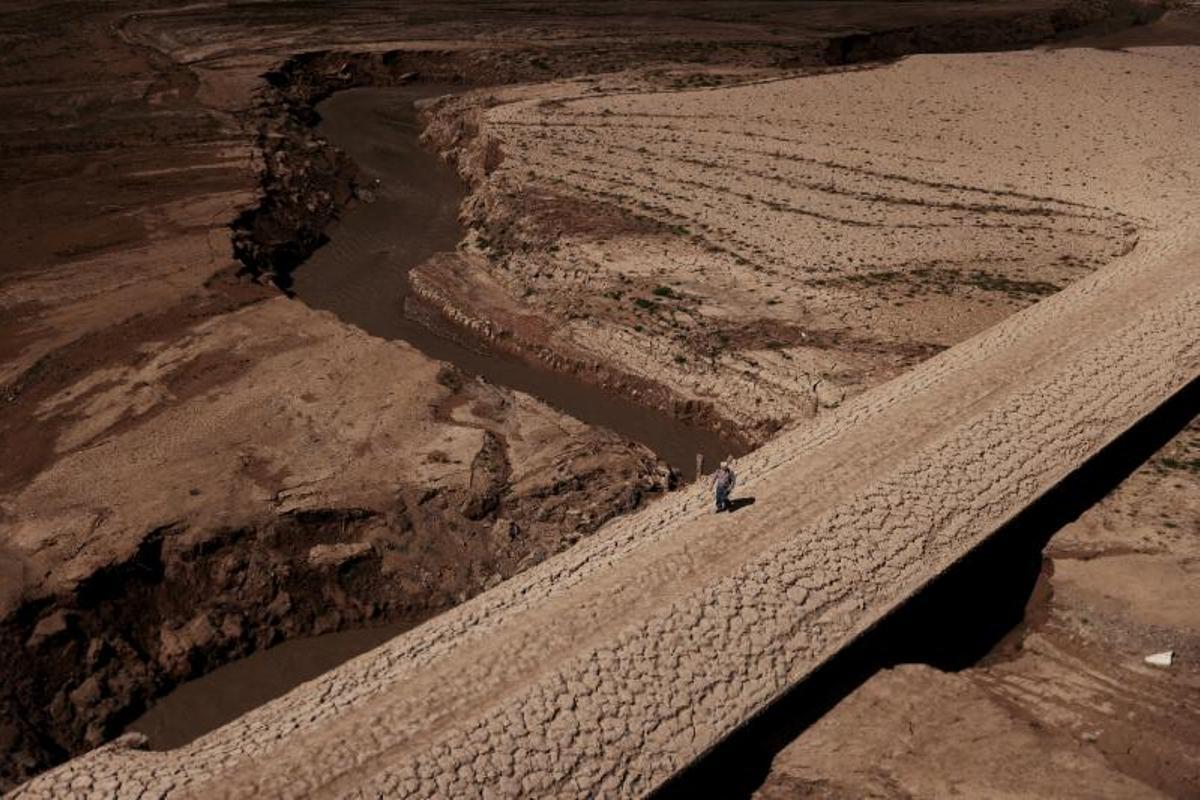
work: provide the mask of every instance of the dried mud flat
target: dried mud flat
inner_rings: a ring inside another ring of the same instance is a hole
[[[430,109],[429,141],[470,180],[468,245],[420,270],[413,284],[448,319],[558,368],[758,441],[789,421],[826,411],[744,463],[756,501],[737,537],[719,536],[687,493],[605,528],[597,539],[227,728],[166,755],[107,748],[25,787],[28,794],[133,793],[139,785],[206,794],[250,790],[222,771],[269,751],[279,772],[241,777],[274,794],[287,780],[389,781],[400,762],[418,768],[416,791],[443,791],[416,754],[562,668],[579,644],[660,612],[885,477],[940,432],[964,429],[1066,368],[1092,343],[1130,376],[1129,386],[1101,386],[1087,369],[1054,407],[1093,394],[1098,405],[1086,420],[1067,414],[1070,429],[1017,434],[1002,425],[981,440],[1013,447],[1022,467],[992,483],[1002,495],[974,523],[997,519],[1193,375],[1196,51],[1057,52],[913,59],[868,71],[794,79],[785,59],[889,55],[881,40],[755,33],[761,42],[743,53],[736,31],[713,19],[689,19],[707,42],[681,39],[669,56],[717,65],[653,66],[584,79],[567,74],[651,60],[645,40],[615,42],[605,21],[550,25],[564,37],[548,49],[542,20],[527,18],[484,47],[446,34],[446,18],[421,22],[410,14],[390,33],[373,10],[351,8],[337,46],[360,51],[285,60],[332,36],[300,8],[260,18],[218,7],[128,14],[109,8],[63,29],[61,53],[20,25],[51,25],[34,3],[21,8],[4,35],[15,44],[6,75],[30,64],[59,82],[33,93],[18,77],[5,85],[18,113],[9,116],[6,179],[28,189],[7,201],[16,257],[5,268],[3,581],[6,781],[107,739],[175,682],[279,639],[370,621],[418,621],[539,561],[671,485],[653,453],[572,421],[529,397],[464,379],[403,346],[373,338],[231,275],[230,240],[250,268],[271,272],[295,265],[355,191],[352,167],[319,140],[301,116],[316,97],[345,84],[385,84],[419,68],[441,80],[556,78],[445,102]],[[578,777],[637,793],[667,777],[803,669],[806,658],[743,692],[681,681],[678,691],[705,693],[706,720],[654,720],[661,684],[649,655],[644,696],[618,698],[598,719],[653,720],[663,742],[604,728],[603,759],[633,753],[628,772]],[[1177,793],[1194,786],[1194,714],[1153,748],[1184,760],[1151,770],[1089,727],[1084,776]],[[1074,734],[1055,699],[1020,692],[1055,661],[1027,653],[966,678],[1004,707]],[[1184,501],[1177,536],[1130,544],[1144,560],[1112,563],[1134,575],[1188,589],[1195,508]],[[930,552],[914,552],[880,567],[904,578],[858,611],[820,600],[839,624],[822,636],[804,635],[803,653],[851,632],[942,564]],[[1187,659],[1128,702],[1153,722],[1195,700]],[[853,396],[1117,257],[1115,265],[875,393]],[[378,738],[333,765],[309,756],[379,703]],[[1059,568],[1069,618],[1113,603],[1096,594],[1113,579]],[[503,758],[473,777],[530,780],[527,790],[571,790],[542,769],[532,746],[519,770]],[[1092,664],[1108,643],[1081,655],[1052,632],[1087,636],[1053,615],[1034,641]],[[441,641],[467,677],[448,683],[414,655]],[[788,639],[747,618],[746,642],[790,653]],[[629,602],[601,624],[567,594]],[[457,649],[498,624],[510,638],[493,650]],[[1191,651],[1195,628],[1184,613],[1164,625]],[[1019,452],[1064,447],[1031,475]],[[427,696],[395,690],[401,674],[433,682]],[[1109,332],[1148,325],[1125,355]],[[661,565],[672,575],[650,588],[637,566]],[[1092,725],[1106,697],[1097,688],[1078,725]],[[496,736],[510,742],[522,724],[498,714]],[[832,569],[829,599],[860,570]],[[1080,85],[1127,99],[1122,108],[1078,92]],[[390,739],[416,719],[439,728]],[[427,716],[412,704],[440,703],[448,716]],[[922,376],[954,398],[938,406]],[[916,403],[928,419],[885,410]],[[855,786],[850,773],[813,780]],[[578,300],[569,310],[552,299],[565,292]]]

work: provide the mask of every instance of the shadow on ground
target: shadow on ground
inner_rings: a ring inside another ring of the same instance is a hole
[[[739,497],[730,500],[729,505],[728,512],[733,513],[743,508],[754,504],[756,501],[756,497]]]
[[[1022,623],[1042,568],[1042,551],[1052,535],[1110,492],[1200,413],[1200,382],[1198,378],[1042,497],[892,615],[873,628],[656,793],[656,798],[685,798],[701,796],[748,797],[766,780],[774,756],[879,670],[905,663],[923,663],[945,671],[959,671],[982,660]]]

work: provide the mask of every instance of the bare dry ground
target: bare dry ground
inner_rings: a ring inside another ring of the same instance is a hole
[[[1195,47],[1121,53],[1069,51],[912,58],[880,69],[683,93],[620,95],[566,102],[630,115],[639,107],[753,108],[799,120],[792,128],[815,129],[839,116],[845,97],[857,98],[856,130],[875,148],[874,132],[903,114],[907,135],[924,142],[949,126],[970,143],[928,166],[915,198],[1010,192],[1022,203],[1066,210],[1036,215],[1045,239],[1094,236],[1059,228],[1061,214],[1107,214],[1137,222],[1137,246],[1100,270],[883,385],[778,438],[741,462],[753,504],[739,511],[735,527],[708,514],[703,493],[689,490],[606,527],[584,544],[195,743],[163,755],[106,747],[27,786],[22,794],[159,790],[231,795],[315,790],[450,795],[493,780],[499,792],[636,793],[655,787],[795,681],[846,638],[861,631],[1171,393],[1198,376],[1196,152],[1198,59]],[[1159,502],[1163,469],[1178,473],[1194,462],[1190,429],[1107,502],[1059,535],[1050,552],[1057,577],[1049,614],[1002,657],[956,679],[913,669],[882,675],[781,756],[773,792],[811,782],[819,789],[935,795],[953,788],[1056,794],[1071,789],[1059,770],[1118,794],[1187,793],[1196,788],[1195,621],[1189,606],[1164,601],[1195,593],[1193,504],[1172,512],[1182,527],[1128,528],[1114,523],[1116,510]],[[987,747],[970,784],[921,753],[963,754],[952,728],[907,739],[915,761],[904,761],[887,731],[848,740],[843,726],[870,703],[903,725],[911,691],[950,701],[948,720],[963,708],[973,736],[999,736],[1003,752]],[[946,323],[936,316],[855,307],[883,331]],[[1173,671],[1154,672],[1137,659],[1169,635],[1181,658]],[[866,759],[882,748],[889,759],[865,777],[826,753],[851,747]],[[486,111],[485,126],[543,109],[541,95]],[[622,266],[665,263],[640,231]],[[524,152],[538,154],[537,141],[508,152],[489,178],[512,176]],[[898,153],[869,167],[887,176],[906,175],[907,155]],[[569,247],[617,254],[629,233]],[[696,252],[697,263],[734,272],[721,254]],[[843,289],[806,288],[816,307]],[[1171,488],[1194,498],[1191,476],[1172,478]],[[1003,768],[1043,769],[1023,784]],[[990,103],[968,107],[963,98],[991,90]],[[483,258],[468,249],[458,258],[482,270]],[[1052,127],[1052,136],[1030,137],[1033,122]],[[1117,590],[1110,568],[1131,584]],[[1118,560],[1080,557],[1103,550]],[[1126,541],[1137,553],[1112,555]],[[704,291],[699,280],[679,292]],[[984,76],[1004,75],[1002,89]]]
[[[477,148],[489,148],[498,166],[475,179],[475,239],[457,271],[442,262],[423,269],[418,287],[464,316],[488,319],[504,331],[665,383],[688,400],[713,405],[721,417],[759,441],[788,421],[811,417],[1070,283],[1135,246],[1144,208],[1119,202],[1129,184],[1152,179],[1142,168],[1146,114],[1137,95],[1107,109],[1087,106],[1023,81],[1000,61],[992,69],[951,71],[894,65],[807,78],[800,84],[767,80],[748,88],[647,92],[641,84],[577,82],[486,96],[497,107],[479,114]],[[1063,51],[1039,57],[1071,79],[1098,66]],[[1097,67],[1097,92],[1125,68],[1118,57]],[[1111,130],[1103,139],[1081,142],[1070,131]],[[530,314],[550,320],[540,342]]]
[[[1187,403],[1194,403],[1200,295],[1193,266],[1197,250],[1194,226],[1172,229],[1137,253],[800,429],[787,433],[743,460],[746,493],[756,498],[732,524],[710,513],[705,491],[685,491],[614,523],[576,547],[208,736],[169,753],[138,753],[134,737],[93,752],[27,785],[18,796],[49,796],[69,786],[83,793],[152,791],[207,796],[304,795],[447,796],[491,786],[498,794],[639,795],[653,788],[736,727],[977,543],[1010,520],[1023,537],[1078,501],[1079,482],[1062,479],[1167,397],[1188,384]],[[1183,663],[1169,678],[1185,698],[1196,666]],[[1017,513],[1050,489],[1042,523]]]
[[[412,70],[465,83],[528,82],[434,109],[430,136],[474,182],[471,242],[420,285],[443,309],[509,329],[512,310],[547,321],[557,367],[577,370],[582,359],[637,378],[652,403],[706,408],[752,438],[847,399],[1095,267],[1196,201],[1186,189],[1189,96],[1171,57],[1028,55],[986,64],[1023,77],[1033,65],[1121,96],[1137,117],[1072,96],[1049,101],[926,62],[775,84],[802,66],[929,50],[978,49],[1036,41],[1107,15],[1104,2],[970,4],[914,3],[888,10],[889,35],[878,37],[880,5],[676,4],[655,18],[597,13],[596,4],[495,4],[488,16],[460,4],[379,6],[375,4],[11,3],[0,23],[0,172],[6,253],[0,272],[0,636],[0,787],[108,739],[155,697],[185,678],[283,638],[382,620],[418,621],[561,549],[670,484],[652,454],[602,431],[588,430],[530,398],[465,380],[398,343],[381,342],[233,274],[243,266],[270,272],[304,256],[352,193],[352,170],[293,113],[340,85],[386,83]],[[278,208],[248,241],[229,226],[248,209]],[[912,119],[894,121],[872,93],[893,82]],[[1018,111],[995,119],[969,91]],[[1016,145],[1040,113],[1057,125]],[[277,170],[278,152],[302,155],[297,169]],[[554,302],[557,291],[578,298],[570,310]],[[731,134],[728,113],[749,115]],[[907,153],[898,135],[925,142]]]

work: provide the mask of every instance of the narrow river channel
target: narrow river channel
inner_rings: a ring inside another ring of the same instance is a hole
[[[727,454],[741,454],[744,448],[710,431],[687,426],[674,418],[569,377],[481,347],[477,350],[437,335],[403,314],[408,271],[435,253],[454,249],[463,235],[457,212],[466,192],[455,171],[419,144],[420,127],[413,100],[445,93],[450,88],[420,85],[414,87],[346,90],[320,104],[322,134],[348,153],[368,176],[379,180],[375,202],[356,205],[329,233],[329,242],[296,271],[292,288],[298,298],[376,336],[406,341],[427,355],[496,384],[531,394],[581,421],[610,429],[646,446],[673,467],[688,475],[699,452],[710,467]],[[386,626],[291,640],[232,663],[174,689],[126,729],[148,734],[153,750],[179,747],[402,632],[402,626]]]
[[[292,290],[309,306],[326,310],[376,336],[405,341],[432,358],[453,364],[467,374],[538,397],[557,409],[588,424],[606,428],[646,446],[685,476],[693,472],[696,453],[703,454],[707,465],[713,465],[726,455],[744,453],[744,448],[708,430],[689,426],[670,416],[564,374],[480,346],[477,350],[436,334],[404,315],[403,307],[408,291],[407,272],[437,252],[453,250],[464,234],[457,215],[466,190],[455,171],[419,143],[420,126],[413,100],[445,93],[450,87],[419,85],[410,87],[353,89],[337,93],[319,105],[321,133],[350,156],[368,177],[379,180],[375,202],[352,207],[328,234],[330,241],[295,272]]]

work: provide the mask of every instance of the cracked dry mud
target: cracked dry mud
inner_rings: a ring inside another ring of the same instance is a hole
[[[972,173],[971,186],[1032,196],[1046,180],[1009,157],[1018,145],[1073,177],[1056,179],[1056,202],[1080,204],[1137,222],[1137,247],[1057,293],[777,438],[739,461],[743,493],[756,499],[733,518],[710,515],[706,493],[687,489],[607,525],[578,545],[189,745],[164,753],[140,751],[135,736],[105,745],[18,788],[15,797],[100,796],[460,796],[468,793],[635,796],[657,788],[891,611],[1166,399],[1200,378],[1200,230],[1195,219],[1198,111],[1194,103],[1200,71],[1195,47],[1122,52],[1071,51],[913,58],[875,71],[671,95],[660,102],[734,107],[755,101],[764,116],[786,113],[819,126],[863,80],[893,108],[914,109],[905,132],[918,140],[942,129],[939,110],[974,137],[944,169]],[[963,109],[959,99],[997,72],[1007,79],[985,108]],[[849,139],[883,112],[866,107],[840,130]],[[652,99],[641,95],[584,101],[620,111]],[[1056,125],[1053,134],[1029,142],[1032,118]]]
[[[1200,386],[1196,384],[1053,494],[1054,498],[1007,532],[1014,556],[1002,556],[1005,545],[972,555],[973,566],[954,570],[948,588],[923,594],[920,607],[886,624],[891,633],[869,637],[866,673],[852,657],[824,668],[824,683],[846,687],[825,702],[820,689],[807,687],[771,712],[770,719],[685,776],[673,798],[706,786],[717,794],[773,800],[787,798],[996,796],[1079,797],[1191,797],[1200,783],[1200,675],[1194,667],[1200,648],[1200,611],[1192,601],[1200,582],[1196,570],[1200,541],[1200,472],[1194,458],[1200,447],[1200,418],[1195,415]],[[962,655],[958,642],[985,628],[992,617],[1006,633],[999,645],[987,637],[988,655]],[[1145,664],[1145,655],[1172,647],[1177,661],[1169,671]],[[1007,595],[1020,605],[989,610],[989,599]]]

